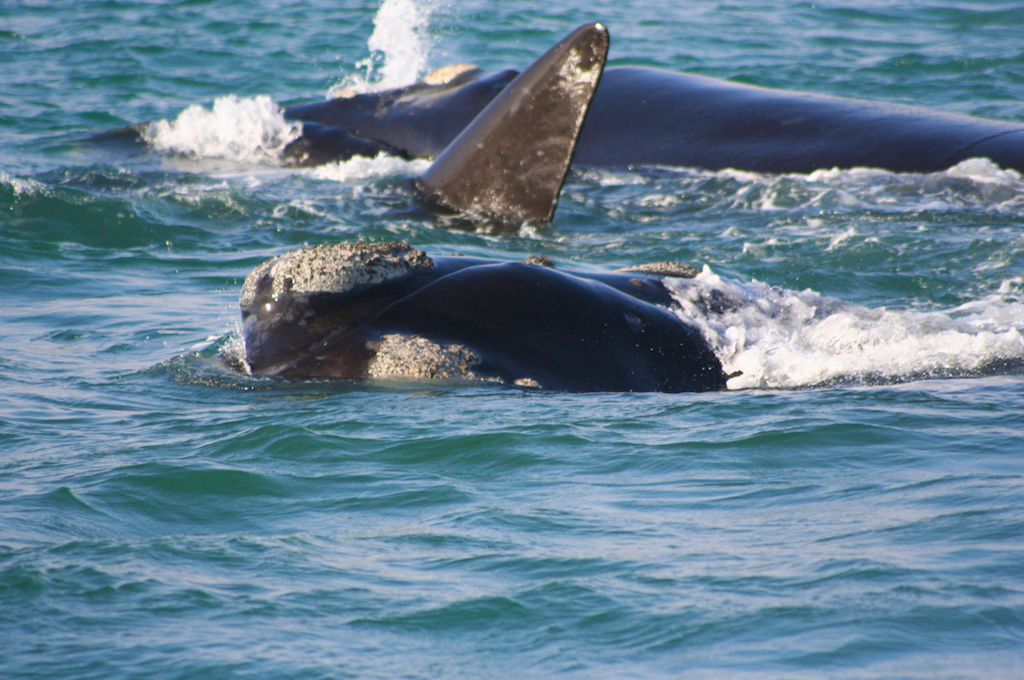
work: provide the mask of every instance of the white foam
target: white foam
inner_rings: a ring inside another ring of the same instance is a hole
[[[33,179],[22,178],[13,176],[0,169],[0,184],[6,184],[10,186],[13,192],[15,197],[25,195],[29,196],[38,193],[44,189],[45,185]]]
[[[411,161],[381,153],[377,157],[371,158],[355,156],[348,160],[331,163],[307,169],[302,172],[317,178],[341,182],[373,180],[393,175],[418,176],[429,168],[431,161],[420,159]]]
[[[434,7],[432,2],[409,0],[383,0],[374,19],[374,30],[367,43],[372,55],[356,63],[358,73],[347,76],[341,84],[331,89],[328,96],[333,97],[343,93],[361,93],[401,87],[412,83],[425,74],[430,45],[430,37],[427,31],[429,19]]]
[[[582,168],[574,170],[581,181],[587,182],[609,187],[633,185],[645,185],[651,181],[649,177],[641,173],[621,168]],[[694,174],[684,169],[673,169],[673,171],[678,171],[680,175],[692,176]]]
[[[150,124],[146,132],[147,141],[158,150],[182,154],[195,158],[216,158],[245,163],[277,163],[285,146],[301,135],[301,125],[285,121],[281,108],[268,97],[240,98],[233,94],[216,99],[210,109],[197,105],[189,106],[172,121],[161,120]]]
[[[717,353],[727,374],[743,372],[728,381],[729,388],[799,388],[847,382],[895,382],[925,377],[979,374],[998,361],[1024,361],[1024,303],[1017,301],[1020,284],[1010,280],[995,295],[950,310],[932,311],[873,309],[807,291],[798,292],[772,287],[757,281],[746,283],[724,279],[706,267],[695,279],[666,279],[666,284],[681,307],[681,317],[696,323]]]

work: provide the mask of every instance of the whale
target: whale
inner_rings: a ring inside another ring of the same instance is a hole
[[[986,157],[1002,168],[1024,172],[1024,122],[989,119],[900,104],[782,90],[647,67],[617,66],[602,69],[571,156],[571,167],[608,168],[687,167],[714,170],[729,168],[767,173],[809,173],[821,169],[865,167],[916,173],[939,172],[971,158]],[[466,64],[443,67],[409,86],[372,92],[343,92],[339,96],[288,106],[282,110],[285,120],[301,125],[301,135],[285,147],[281,161],[288,166],[304,167],[384,154],[409,159],[437,159],[522,73],[512,68],[491,74]],[[146,144],[149,122],[94,135],[93,141],[133,149]]]
[[[720,361],[697,327],[683,318],[662,280],[667,276],[694,276],[696,269],[675,263],[652,263],[617,272],[561,271],[545,258],[509,261],[463,256],[433,256],[400,242],[370,243],[357,241],[305,247],[265,261],[247,276],[239,298],[244,351],[236,365],[251,375],[298,379],[347,379],[392,378],[469,380],[571,392],[697,392],[724,389],[726,380]],[[425,203],[465,219],[513,224],[551,218],[607,55],[608,31],[597,22],[578,28],[510,82],[411,184]]]
[[[473,111],[473,115],[431,152],[432,164],[420,175],[409,179],[407,184],[421,204],[434,213],[458,217],[451,225],[495,232],[511,231],[527,223],[543,224],[552,219],[586,117],[605,65],[609,46],[609,30],[597,21],[578,27],[520,73],[515,73]],[[379,141],[365,139],[346,130],[307,121],[301,137],[289,145],[285,155],[295,164],[305,165],[361,155],[375,156],[382,152],[408,156],[404,151]],[[96,136],[92,140],[112,146],[132,148],[145,141],[147,124],[138,124]]]
[[[587,114],[572,161],[573,166],[600,168],[657,166],[747,170],[768,173],[809,173],[819,169],[869,167],[899,172],[939,172],[970,158],[987,157],[1002,168],[1024,172],[1024,122],[985,119],[906,105],[780,90],[646,67],[618,66],[605,68]],[[377,92],[357,93],[285,107],[284,118],[303,124],[302,136],[286,148],[286,162],[295,165],[314,165],[383,153],[408,158],[436,158],[519,74],[515,69],[489,73],[463,65],[442,69],[409,86]]]
[[[667,277],[694,277],[694,267],[665,261],[609,272],[559,270],[544,256],[512,261],[464,256],[433,256],[402,242],[369,243],[356,241],[305,247],[267,260],[247,275],[239,299],[244,350],[237,367],[253,375],[297,379],[385,379],[466,381],[575,392],[700,392],[724,389],[726,380],[720,361],[697,328],[683,317],[662,281]]]

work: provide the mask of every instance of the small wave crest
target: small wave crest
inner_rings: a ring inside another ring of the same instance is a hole
[[[215,158],[249,164],[278,163],[282,152],[286,145],[300,136],[302,125],[284,120],[281,108],[266,95],[242,99],[233,94],[215,99],[211,109],[196,105],[189,106],[172,121],[162,120],[151,123],[146,130],[146,139],[156,150],[181,154],[194,158]]]
[[[695,323],[716,351],[727,374],[741,373],[728,381],[729,388],[775,388],[790,389],[856,382],[883,384],[923,378],[989,374],[1003,367],[1015,368],[1024,363],[1024,303],[1020,302],[1020,285],[1008,280],[995,295],[945,311],[932,311],[873,309],[808,291],[797,292],[773,287],[757,281],[743,283],[722,278],[707,268],[694,279],[666,279],[666,284],[681,308],[682,317]]]
[[[45,188],[45,185],[33,179],[13,176],[0,169],[0,187],[7,187],[12,198],[16,199],[24,195],[28,196],[36,194]]]

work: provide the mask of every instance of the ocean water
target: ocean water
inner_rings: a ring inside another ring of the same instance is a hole
[[[294,133],[278,109],[346,87],[365,90],[402,84],[450,62],[520,68],[581,22],[601,20],[613,36],[609,63],[664,67],[762,85],[922,105],[947,111],[1024,121],[1024,8],[1009,2],[705,3],[657,0],[581,3],[297,0],[293,2],[95,0],[0,2],[0,678],[1022,678],[1024,663],[1024,178],[978,158],[936,175],[901,175],[865,168],[786,176],[658,168],[571,172],[553,225],[504,236],[452,231],[411,201],[401,182],[425,163],[368,158],[306,171],[281,168],[277,152]],[[236,375],[219,358],[238,349],[238,290],[250,268],[296,246],[358,239],[407,241],[430,252],[509,257],[544,254],[564,266],[607,268],[672,258],[704,268],[697,280],[675,284],[680,309],[690,311],[734,377],[725,392],[699,395],[579,394],[457,383],[283,381]],[[149,120],[153,150],[133,154],[88,143],[91,134]],[[718,315],[697,312],[702,295],[731,300]]]

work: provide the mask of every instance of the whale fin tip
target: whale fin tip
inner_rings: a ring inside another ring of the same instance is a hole
[[[551,220],[589,106],[603,70],[609,46],[609,33],[601,23],[591,23],[578,28],[539,58],[502,91],[444,151],[415,183],[425,203],[440,209],[513,226],[529,222],[547,222]]]

